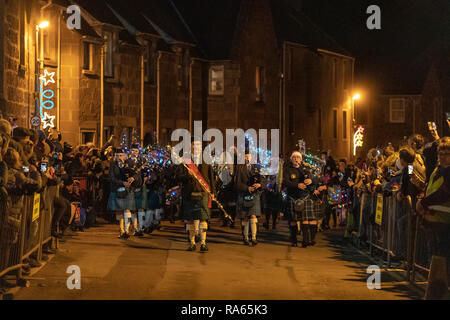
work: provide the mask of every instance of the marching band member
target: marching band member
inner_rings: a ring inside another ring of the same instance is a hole
[[[116,149],[115,153],[115,157],[110,166],[110,170],[111,192],[108,201],[108,209],[112,211],[116,211],[116,218],[120,223],[120,233],[119,238],[124,239],[128,239],[129,237],[128,231],[131,217],[131,211],[135,209],[135,204],[134,193],[130,192],[130,188],[135,179],[131,176],[126,164],[126,156],[121,149]]]
[[[284,171],[283,184],[287,189],[288,204],[287,207],[287,217],[289,222],[290,238],[293,247],[298,245],[297,234],[298,230],[297,221],[301,220],[300,212],[303,210],[304,200],[308,197],[309,193],[307,187],[312,184],[312,180],[308,178],[306,173],[301,165],[302,161],[302,156],[300,152],[294,151],[290,156],[291,163],[287,165]]]
[[[202,142],[193,138],[191,145],[191,159],[187,158],[183,159],[186,166],[183,165],[179,167],[178,177],[182,183],[182,203],[181,208],[183,215],[183,219],[187,221],[187,229],[190,243],[187,251],[196,251],[196,242],[195,237],[198,229],[200,236],[201,245],[200,252],[207,252],[208,248],[206,242],[207,221],[210,220],[211,212],[210,213],[211,204],[211,200],[200,184],[200,183],[215,195],[215,185],[214,172],[212,166],[201,162],[202,150]]]
[[[247,151],[245,157],[246,164],[242,165],[237,165],[236,174],[235,190],[237,193],[237,215],[241,220],[242,225],[243,241],[245,245],[249,245],[249,227],[251,231],[251,241],[253,246],[257,246],[257,237],[258,219],[261,215],[261,194],[263,190],[263,186],[258,166],[251,164],[251,154]]]
[[[230,226],[230,228],[234,228],[234,220],[236,216],[236,196],[234,190],[235,174],[237,162],[237,154],[236,147],[232,146],[228,152],[223,152],[223,164],[219,165],[219,174],[218,176],[221,182],[221,185],[219,193],[219,198],[220,202],[224,204],[226,211],[229,212],[231,217],[233,221],[231,223],[229,219],[225,218],[224,219],[222,227]]]
[[[129,191],[134,193],[135,205],[137,212],[132,212],[132,216],[133,226],[135,231],[134,235],[138,237],[142,237],[143,233],[145,213],[145,209],[146,203],[144,200],[144,179],[142,176],[142,169],[144,162],[144,160],[140,154],[139,145],[134,143],[131,147],[131,152],[129,157],[127,160],[127,165],[134,178]]]

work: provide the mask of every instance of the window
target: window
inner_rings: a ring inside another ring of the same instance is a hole
[[[318,131],[318,137],[322,137],[322,110],[320,109],[318,109],[318,127],[317,125]]]
[[[343,139],[346,140],[347,138],[347,112],[345,109],[343,112]]]
[[[343,63],[342,77],[343,81],[343,88],[346,89],[347,89],[347,73],[348,75],[347,69],[347,65],[348,65],[347,61],[344,60]]]
[[[183,57],[181,53],[177,54],[177,85],[180,87],[184,86],[183,85]]]
[[[333,76],[333,88],[337,88],[338,82],[338,77],[337,72],[338,74],[337,65],[337,59],[333,59],[333,70],[332,68]]]
[[[93,71],[93,45],[92,43],[84,42],[83,45],[83,70],[89,71]]]
[[[224,67],[223,65],[221,66],[212,66],[210,67],[209,76],[209,94],[212,95],[223,95],[224,93]]]
[[[337,124],[337,110],[335,110],[337,109],[333,110],[333,138],[336,139],[337,139],[338,135]]]
[[[404,123],[405,121],[405,99],[401,98],[392,98],[394,99],[390,99],[390,122],[393,123]]]
[[[288,108],[289,120],[288,118],[289,128],[288,127],[290,136],[295,134],[295,118],[294,107],[293,105],[289,105]]]
[[[104,36],[105,43],[104,62],[104,70],[105,76],[110,77],[114,77],[114,69],[113,60],[114,44],[113,33],[111,32],[106,31],[103,36]]]
[[[294,48],[290,47],[288,51],[288,68],[287,66],[288,74],[288,80],[291,81],[291,85],[293,83],[294,77],[294,63],[293,65],[294,57]]]
[[[145,81],[151,84],[155,84],[156,80],[156,56],[151,43],[147,43],[146,48],[144,55],[144,75]]]
[[[255,77],[256,85],[256,92],[257,94],[256,101],[263,101],[264,99],[264,83],[265,71],[264,67],[258,67],[260,66],[256,67],[256,73]]]
[[[96,131],[94,130],[81,130],[81,144],[94,143],[95,143],[95,137]]]

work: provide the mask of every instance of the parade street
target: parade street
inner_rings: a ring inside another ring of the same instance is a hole
[[[318,243],[313,248],[290,247],[287,242],[287,226],[285,220],[280,223],[277,231],[261,231],[258,245],[254,247],[244,246],[241,240],[240,228],[222,228],[219,220],[213,219],[209,233],[209,253],[187,252],[186,233],[180,220],[175,224],[164,221],[161,230],[141,238],[132,237],[128,240],[117,240],[118,225],[105,224],[66,236],[67,241],[60,244],[57,254],[37,273],[31,277],[31,287],[22,289],[15,295],[15,299],[62,299],[66,300],[81,299],[158,299],[195,299],[254,299],[258,300],[283,299],[289,300],[316,299],[415,299],[419,298],[405,281],[396,280],[384,271],[381,277],[381,290],[368,290],[366,283],[368,276],[365,269],[372,264],[368,258],[359,254],[353,246],[342,243],[342,229],[318,234]],[[69,290],[66,285],[67,277],[66,268],[75,264],[81,268],[81,290]]]

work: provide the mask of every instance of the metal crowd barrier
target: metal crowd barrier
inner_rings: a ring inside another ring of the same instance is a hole
[[[394,259],[402,264],[406,269],[408,281],[415,282],[416,274],[418,270],[425,272],[429,272],[432,253],[430,246],[430,242],[432,237],[422,225],[421,219],[415,212],[415,205],[410,197],[398,199],[397,191],[390,196],[374,193],[363,193],[359,196],[355,191],[352,213],[354,213],[354,224],[351,228],[352,234],[356,240],[356,244],[359,248],[363,242],[369,247],[369,251],[372,256],[377,255],[381,256],[388,266],[391,266]]]
[[[1,215],[0,236],[0,279],[6,275],[15,275],[18,285],[26,285],[26,281],[22,278],[22,267],[25,265],[23,261],[33,255],[38,261],[42,260],[43,247],[52,245],[51,227],[54,210],[54,200],[58,193],[58,186],[51,186],[45,188],[43,192],[32,195],[14,196],[10,197],[12,206],[22,203],[21,209],[19,213],[12,214],[11,210],[6,207],[4,203],[0,204]],[[9,216],[14,216],[19,227],[17,233],[15,228],[9,228],[7,223],[5,223]]]

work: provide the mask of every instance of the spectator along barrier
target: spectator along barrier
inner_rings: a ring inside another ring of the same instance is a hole
[[[17,280],[17,284],[23,286],[28,283],[22,278],[22,267],[25,266],[24,260],[32,256],[38,261],[42,260],[43,249],[52,245],[53,239],[51,232],[52,219],[54,211],[54,200],[58,193],[58,186],[50,186],[45,188],[43,192],[30,195],[23,195],[16,197],[12,196],[7,199],[8,207],[4,201],[0,205],[1,209],[0,240],[0,279],[7,275],[15,275]]]
[[[353,226],[347,226],[356,241],[358,248],[363,242],[367,245],[372,256],[380,256],[390,267],[393,261],[400,262],[407,271],[407,276],[409,281],[414,282],[417,271],[429,272],[432,254],[433,237],[421,223],[421,218],[415,211],[410,196],[405,198],[399,196],[398,192],[394,192],[388,195],[379,193],[369,193],[365,192],[355,196],[353,203]]]

